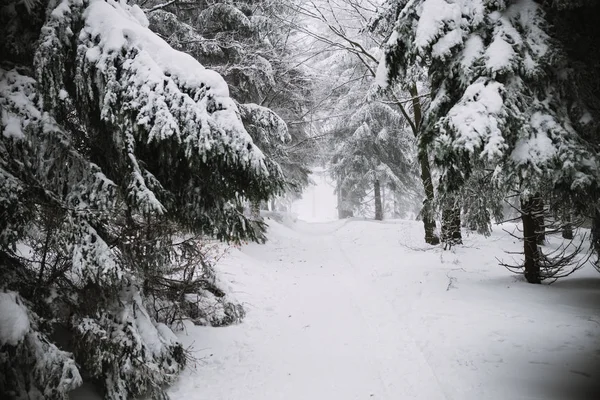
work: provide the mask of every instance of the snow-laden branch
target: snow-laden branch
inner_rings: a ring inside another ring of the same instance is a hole
[[[148,9],[144,9],[142,10],[146,13],[149,13],[167,7],[172,4],[176,3],[179,0],[170,0],[168,2],[156,5]]]

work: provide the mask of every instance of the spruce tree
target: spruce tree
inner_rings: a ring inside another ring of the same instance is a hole
[[[517,190],[522,200],[523,224],[535,223],[535,207],[529,204],[546,182],[552,182],[551,190],[571,198],[597,184],[598,168],[593,148],[582,133],[585,129],[586,119],[572,119],[576,113],[584,115],[581,105],[571,101],[568,82],[565,78],[566,65],[561,47],[549,36],[549,27],[543,10],[532,0],[519,0],[515,2],[422,0],[407,3],[399,12],[394,32],[387,43],[380,67],[381,80],[411,80],[424,69],[431,85],[432,101],[424,119],[424,132],[419,146],[433,149],[436,163],[442,171],[438,189],[443,197],[450,198],[460,192],[475,171],[494,170],[494,184],[506,192],[510,189]],[[529,282],[538,283],[546,277],[539,271],[541,260],[532,249],[538,249],[536,228],[527,226],[525,237],[525,274]]]
[[[186,353],[169,327],[175,317],[199,312],[185,299],[191,296],[225,296],[214,284],[214,271],[198,247],[205,236],[232,242],[264,239],[264,224],[250,223],[242,211],[243,202],[266,200],[284,187],[280,167],[262,154],[246,130],[238,109],[223,78],[188,55],[174,50],[148,28],[148,21],[139,7],[111,0],[66,0],[33,3],[29,19],[21,13],[23,4],[2,6],[14,15],[0,29],[0,35],[28,38],[5,46],[9,54],[0,67],[0,216],[0,271],[2,278],[0,312],[19,318],[0,346],[0,391],[15,399],[27,394],[47,399],[67,398],[69,391],[81,384],[82,376],[101,386],[107,399],[129,398],[142,395],[164,399],[164,387],[173,381],[186,362]],[[221,302],[230,321],[239,317],[240,309]],[[66,343],[52,342],[59,331]],[[152,307],[159,302],[165,309],[160,312]]]
[[[293,17],[286,2],[256,1],[201,1],[185,3],[175,3],[160,7],[160,0],[145,4],[149,9],[155,2],[159,8],[149,13],[150,28],[167,39],[171,46],[191,54],[204,65],[220,73],[231,88],[231,95],[239,103],[247,122],[252,112],[268,109],[277,114],[286,124],[290,121],[286,142],[280,142],[276,150],[268,137],[256,140],[258,146],[268,158],[273,158],[280,166],[287,182],[286,189],[287,194],[299,194],[308,183],[308,170],[305,166],[314,158],[306,149],[311,142],[308,137],[304,120],[310,106],[311,81],[295,55],[299,51],[290,39],[293,33],[289,23]],[[279,131],[268,132],[263,127],[259,132],[268,136],[277,136]]]

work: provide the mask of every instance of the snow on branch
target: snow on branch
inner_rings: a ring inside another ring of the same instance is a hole
[[[217,72],[205,68],[191,56],[175,50],[148,28],[148,21],[140,8],[112,0],[63,0],[51,14],[42,31],[40,47],[36,55],[37,75],[43,88],[45,105],[56,111],[64,109],[60,94],[64,92],[72,97],[80,114],[100,118],[96,123],[86,123],[93,137],[109,143],[109,149],[120,158],[121,168],[110,172],[120,164],[111,163],[102,166],[109,176],[122,176],[122,165],[128,165],[129,174],[119,183],[128,190],[130,205],[141,212],[161,214],[170,207],[158,193],[178,191],[164,175],[183,170],[187,173],[180,179],[197,179],[192,169],[214,169],[214,165],[220,165],[237,172],[226,174],[218,170],[224,180],[237,179],[251,185],[266,178],[277,178],[278,169],[267,161],[244,128],[236,105],[230,97],[227,84]],[[261,193],[269,189],[251,187],[250,191]],[[235,195],[234,184],[220,187],[230,189]],[[277,179],[271,179],[272,185],[277,186]],[[113,135],[104,140],[103,135]]]
[[[268,143],[274,141],[282,143],[289,141],[290,137],[287,125],[283,119],[270,109],[253,103],[239,104],[241,120],[246,122],[246,128],[257,143],[262,142]]]
[[[72,140],[49,114],[39,111],[37,104],[39,96],[34,80],[15,71],[6,71],[0,68],[0,104],[5,112],[14,115],[19,140],[36,149],[35,155],[31,155],[20,147],[5,148],[6,143],[0,143],[0,153],[10,152],[15,157],[27,157],[27,163],[32,172],[31,176],[26,175],[27,183],[43,189],[44,202],[53,205],[65,213],[60,223],[65,234],[55,235],[53,239],[72,260],[79,283],[89,281],[108,281],[113,282],[121,278],[123,272],[115,254],[107,243],[100,237],[92,226],[94,220],[113,213],[116,202],[115,195],[115,184],[103,174],[99,167],[87,160],[73,148]],[[13,197],[4,192],[4,188],[15,193],[20,193],[26,185],[16,176],[3,169],[4,162],[0,166],[0,180],[3,184],[0,193],[0,199]]]
[[[156,5],[148,9],[144,9],[142,10],[146,13],[149,13],[167,7],[172,4],[178,1],[179,0],[170,0],[168,2]]]

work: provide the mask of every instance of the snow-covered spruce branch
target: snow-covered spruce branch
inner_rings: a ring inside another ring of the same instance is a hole
[[[156,5],[148,9],[144,9],[142,10],[146,13],[149,13],[157,10],[165,8],[173,4],[178,2],[178,0],[170,0],[168,2]]]

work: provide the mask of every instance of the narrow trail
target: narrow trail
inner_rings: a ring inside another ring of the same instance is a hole
[[[446,398],[425,358],[406,329],[402,329],[402,318],[404,311],[394,309],[369,281],[368,276],[351,262],[351,251],[343,248],[336,235],[345,223],[301,225],[296,231],[281,232],[264,246],[250,246],[243,251],[262,264],[262,270],[272,270],[272,275],[263,282],[260,289],[269,292],[264,298],[255,300],[263,306],[250,309],[247,323],[232,330],[248,329],[242,341],[237,340],[237,347],[228,354],[213,354],[216,363],[215,368],[223,373],[221,384],[231,377],[231,363],[239,363],[244,375],[233,378],[241,380],[230,391],[224,388],[219,399],[365,399],[376,398],[429,399],[433,400]],[[198,382],[198,390],[203,390],[207,382]]]
[[[514,377],[519,377],[521,367],[535,365],[540,368],[554,368],[553,360],[546,362],[535,347],[523,356],[531,359],[510,363],[504,362],[512,353],[521,355],[524,342],[514,332],[522,336],[522,324],[507,329],[506,321],[536,317],[516,315],[510,302],[503,311],[494,310],[496,303],[471,303],[486,278],[481,262],[479,270],[463,268],[461,257],[453,253],[407,251],[397,244],[398,238],[410,243],[414,225],[377,224],[361,221],[339,221],[325,224],[297,224],[293,229],[274,223],[269,233],[270,241],[263,245],[248,245],[228,258],[223,267],[230,278],[234,294],[245,304],[248,314],[243,324],[224,328],[195,327],[183,341],[199,350],[197,368],[188,370],[170,392],[173,399],[250,400],[288,400],[419,399],[428,400],[550,398],[547,394],[537,395],[537,388],[506,385]],[[539,345],[533,333],[531,346]],[[515,281],[510,277],[500,282]],[[533,315],[545,316],[534,310]]]

